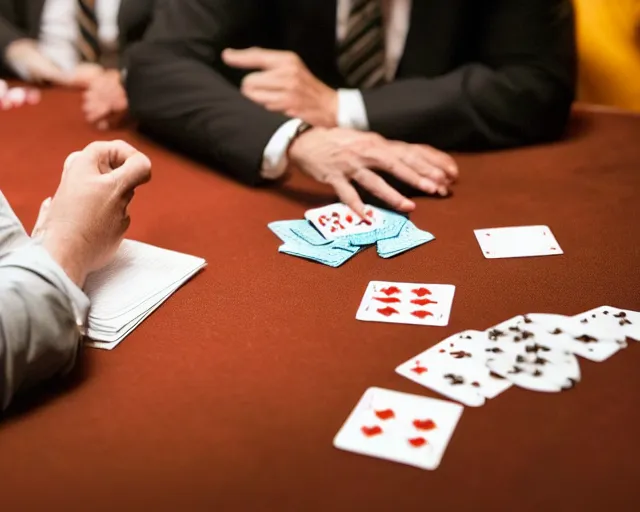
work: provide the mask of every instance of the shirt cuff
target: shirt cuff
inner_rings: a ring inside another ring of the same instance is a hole
[[[16,250],[0,259],[0,267],[17,267],[33,272],[41,277],[63,292],[68,299],[80,335],[86,335],[86,322],[90,305],[90,301],[84,293],[66,274],[50,255],[39,243],[33,241],[26,246]]]
[[[365,131],[369,131],[369,122],[363,97],[360,91],[356,89],[338,89],[338,116],[337,123],[339,127]]]
[[[261,178],[269,180],[275,180],[281,177],[285,172],[288,164],[287,151],[292,140],[303,121],[299,119],[291,119],[280,126],[271,138],[264,150],[262,163]]]

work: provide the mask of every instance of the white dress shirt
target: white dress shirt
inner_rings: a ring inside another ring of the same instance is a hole
[[[386,56],[385,63],[387,80],[392,81],[396,74],[398,66],[403,54],[410,23],[412,0],[383,0],[383,10],[386,44]],[[271,138],[266,147],[263,156],[262,177],[268,179],[277,179],[284,173],[287,165],[286,153],[289,145],[302,121],[298,119],[291,119],[282,125]],[[336,122],[339,127],[361,130],[365,131],[369,129],[369,124],[366,109],[362,95],[358,89],[338,89],[338,109]],[[351,0],[338,0],[337,7],[336,38],[339,43],[346,37]]]
[[[38,39],[40,51],[63,70],[70,73],[79,64],[79,57],[76,45],[79,34],[79,30],[76,18],[77,0],[46,0],[41,20],[40,34]],[[106,51],[113,51],[117,50],[118,32],[118,25],[117,21],[121,0],[96,0],[96,15],[99,27],[99,40]]]
[[[45,379],[70,370],[76,360],[82,328],[89,310],[89,299],[69,278],[38,241],[29,238],[0,191],[0,412],[7,406],[16,392],[32,386]]]

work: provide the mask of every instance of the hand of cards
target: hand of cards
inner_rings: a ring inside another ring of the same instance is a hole
[[[384,209],[367,206],[367,218],[361,219],[342,203],[327,206],[307,211],[304,220],[293,220],[272,222],[267,226],[285,243],[279,248],[280,252],[308,259],[333,267],[340,266],[364,248],[370,245],[376,244],[379,257],[389,258],[431,241],[435,238],[432,234],[419,229],[410,221],[403,216]]]

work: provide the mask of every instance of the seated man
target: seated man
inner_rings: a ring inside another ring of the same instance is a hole
[[[5,199],[0,192],[0,411],[6,407],[17,392],[70,369],[76,360],[80,337],[90,304],[81,290],[87,274],[106,265],[115,253],[129,224],[126,210],[136,187],[150,180],[150,163],[148,158],[122,141],[94,143],[67,159],[60,185],[54,197],[44,203],[32,239],[27,236]]]
[[[127,109],[126,95],[121,85],[120,68],[120,54],[129,44],[141,38],[151,18],[155,0],[0,0],[0,70],[8,71],[29,82],[73,86],[88,88],[85,98],[84,110],[87,120],[106,129],[110,116],[122,116]]]
[[[126,86],[132,111],[147,132],[251,183],[280,177],[289,169],[296,169],[334,188],[340,199],[361,213],[363,207],[352,181],[402,211],[411,211],[416,205],[386,183],[375,171],[383,171],[423,192],[446,194],[458,171],[451,158],[426,144],[445,150],[501,148],[553,140],[562,134],[574,95],[575,59],[573,16],[570,0],[267,0],[166,0],[159,5],[145,39],[131,48]]]

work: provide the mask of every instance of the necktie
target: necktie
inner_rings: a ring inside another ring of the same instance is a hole
[[[338,66],[349,86],[357,88],[370,88],[383,82],[385,77],[385,39],[381,4],[381,0],[351,0],[346,36],[339,46]]]
[[[79,30],[79,35],[77,43],[79,55],[82,61],[94,63],[99,62],[101,54],[101,50],[98,35],[98,24],[95,9],[96,0],[77,0],[77,7],[76,14]]]

